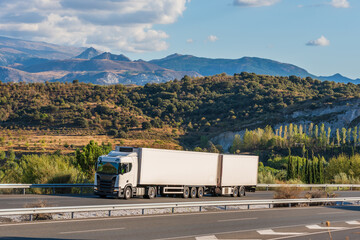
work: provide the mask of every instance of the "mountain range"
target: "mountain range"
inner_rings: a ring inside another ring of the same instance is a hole
[[[148,61],[139,60],[133,61],[123,54],[118,55],[107,52],[103,52],[91,47],[89,48],[81,48],[61,46],[53,44],[15,39],[4,37],[0,37],[0,81],[5,82],[44,82],[46,81],[71,82],[76,79],[83,82],[106,85],[118,83],[144,85],[147,83],[158,83],[176,79],[180,79],[185,75],[193,77],[206,76],[224,73],[230,75],[243,72],[252,72],[258,74],[278,76],[288,76],[293,75],[301,77],[309,77],[324,80],[347,83],[350,82],[356,84],[360,83],[360,79],[355,80],[345,77],[338,73],[331,76],[315,76],[304,69],[297,66],[268,59],[253,57],[244,57],[237,59],[215,59],[199,57],[189,55],[173,54],[161,59],[157,59]]]

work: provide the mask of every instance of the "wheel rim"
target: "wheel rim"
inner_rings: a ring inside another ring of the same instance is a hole
[[[236,196],[240,193],[239,192],[238,188],[235,188],[234,191],[233,196],[237,197]]]
[[[196,197],[196,188],[192,188],[191,191],[191,197],[194,197],[192,198]]]
[[[199,188],[198,195],[200,197],[204,196],[203,195],[203,189],[201,188]]]
[[[126,198],[130,198],[130,193],[131,195],[130,190],[128,187],[126,190],[126,194],[125,192],[126,196]]]
[[[184,194],[183,194],[185,198],[189,197],[190,190],[188,189],[190,188],[185,188],[184,190]]]

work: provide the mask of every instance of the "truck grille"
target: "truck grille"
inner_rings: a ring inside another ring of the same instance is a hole
[[[111,193],[113,192],[115,183],[115,179],[108,180],[102,179],[99,178],[99,176],[97,180],[98,186],[98,191],[104,192]]]

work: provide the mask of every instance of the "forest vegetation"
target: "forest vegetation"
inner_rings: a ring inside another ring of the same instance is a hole
[[[108,143],[137,146],[217,152],[228,151],[232,153],[252,153],[260,156],[259,181],[264,182],[286,181],[293,179],[309,183],[359,181],[359,174],[357,170],[360,135],[358,125],[360,119],[355,119],[351,124],[340,129],[333,129],[324,123],[327,119],[314,117],[303,124],[289,123],[286,116],[298,110],[307,109],[316,109],[323,106],[336,106],[340,102],[360,98],[360,85],[321,81],[310,78],[265,76],[242,72],[231,76],[224,74],[198,78],[185,77],[181,79],[159,84],[147,84],[143,86],[131,86],[117,85],[103,86],[80,83],[76,80],[72,83],[0,83],[0,182],[28,182],[36,179],[38,183],[62,181],[72,182],[91,180],[93,159],[89,161],[81,155],[92,138],[96,140],[89,144],[102,148],[95,155],[106,152]],[[225,149],[211,142],[211,138],[226,131],[246,130],[244,134],[236,136],[230,149]],[[36,163],[42,166],[52,166],[52,172],[46,177],[41,178],[26,172],[29,166]],[[13,178],[19,170],[26,179]],[[69,178],[60,178],[61,171]]]

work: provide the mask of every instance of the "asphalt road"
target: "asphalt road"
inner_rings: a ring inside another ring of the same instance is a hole
[[[330,239],[330,234],[335,239],[360,240],[360,214],[359,216],[360,206],[349,206],[345,207],[321,207],[299,208],[287,208],[275,209],[210,212],[164,215],[135,216],[98,219],[83,219],[63,221],[0,224],[0,239],[26,239],[30,240],[37,239],[112,239],[137,240],[141,239],[156,240],[178,240],[251,239],[269,240],[267,239],[323,240]],[[325,225],[326,220],[330,222],[330,228]]]
[[[90,205],[125,204],[148,203],[177,202],[186,201],[186,202],[193,201],[222,201],[235,199],[237,200],[242,199],[246,200],[257,199],[269,199],[273,198],[274,192],[272,191],[259,191],[257,192],[249,192],[246,196],[241,198],[223,197],[216,197],[206,196],[200,199],[196,198],[195,199],[187,198],[189,199],[184,199],[180,197],[158,197],[154,199],[134,198],[129,200],[110,198],[103,199],[93,195],[28,195],[0,195],[0,209],[21,208],[26,207],[27,205],[36,203],[40,201],[46,201],[48,206],[79,206]],[[334,192],[340,197],[360,197],[360,191],[338,191],[340,192]]]

